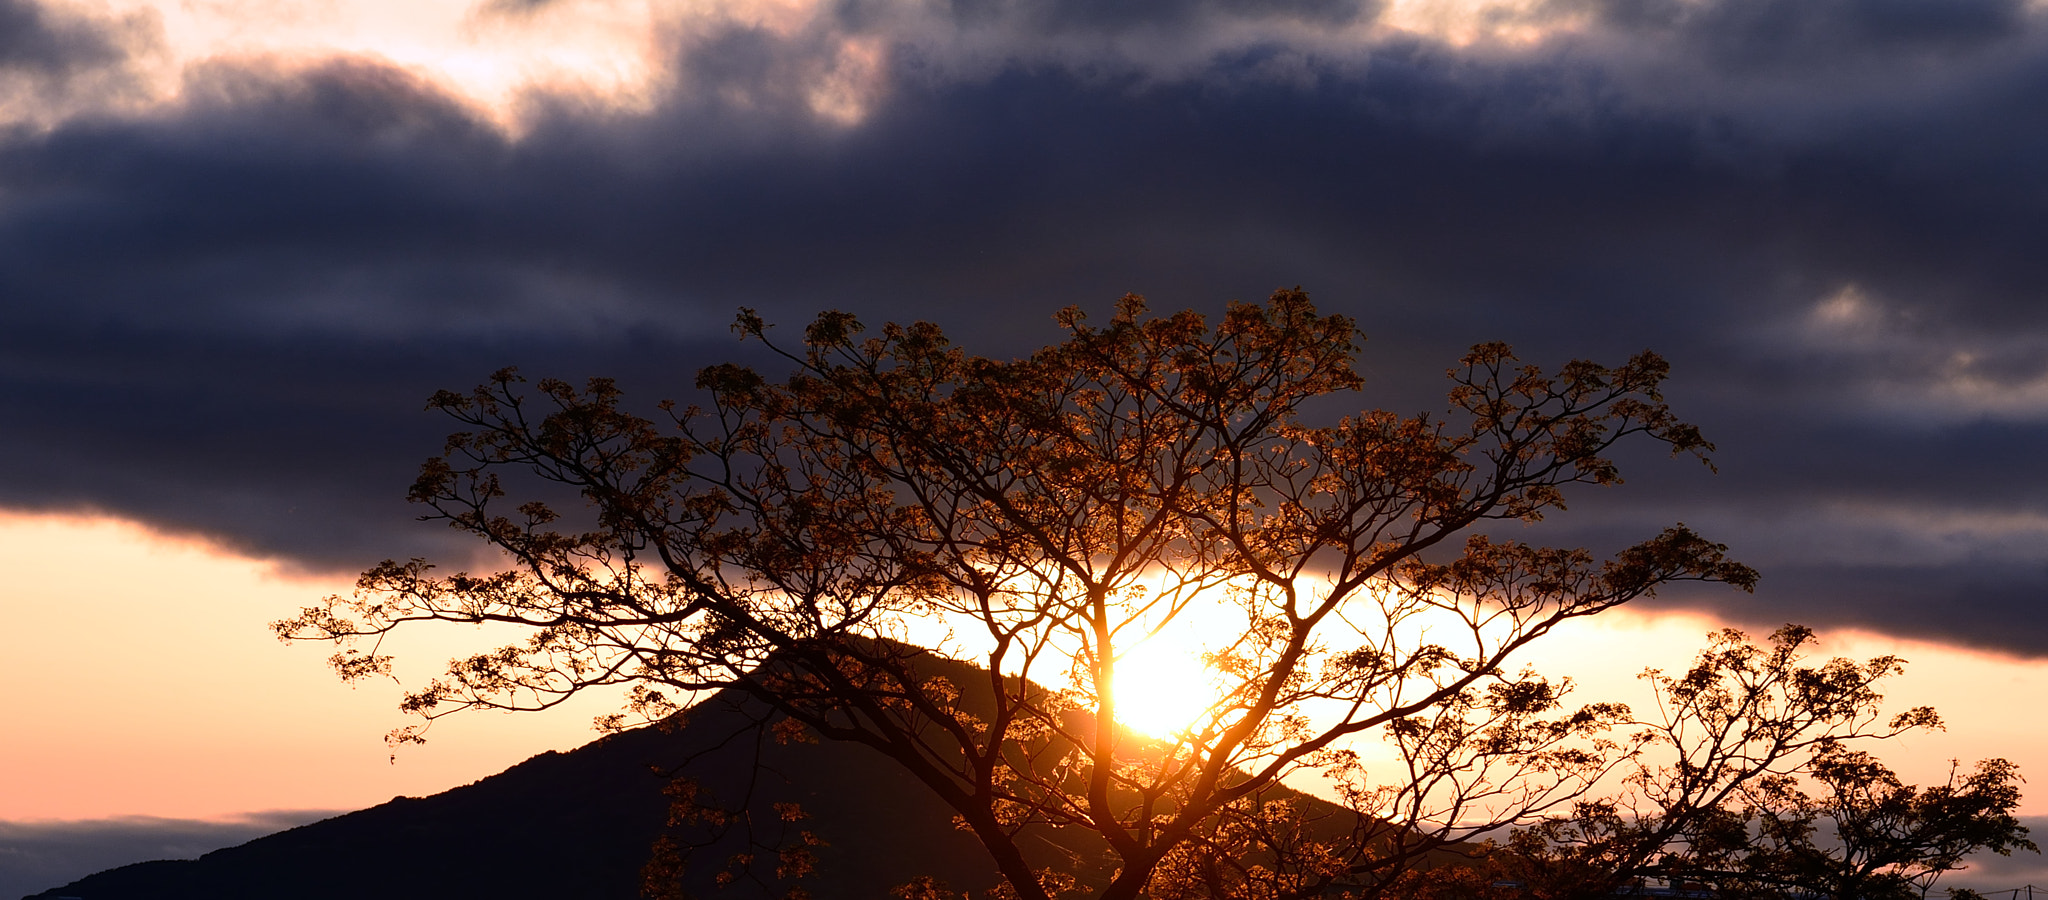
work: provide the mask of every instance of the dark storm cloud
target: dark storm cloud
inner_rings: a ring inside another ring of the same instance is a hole
[[[1825,410],[1771,412],[1747,404],[1702,403],[1699,390],[1679,388],[1671,398],[1721,444],[1714,457],[1721,474],[1710,478],[1643,453],[1629,460],[1630,483],[1617,491],[1589,496],[1556,522],[1565,532],[1549,539],[1611,547],[1677,518],[1729,545],[1734,555],[1764,572],[1764,583],[1754,596],[1710,588],[1677,588],[1658,602],[1666,606],[1700,606],[1762,632],[1790,620],[1944,639],[1984,649],[2048,656],[2048,644],[2034,622],[2048,581],[2048,482],[2034,474],[2040,447],[2048,440],[2048,423],[1983,421],[1939,427],[1903,426],[1884,421],[1828,418]]]
[[[531,14],[556,5],[559,0],[488,0],[477,7],[477,12],[484,16],[522,16]]]
[[[922,10],[957,28],[1001,26],[1017,32],[1044,34],[1112,33],[1143,29],[1179,30],[1200,24],[1234,21],[1290,21],[1336,26],[1373,18],[1383,4],[1372,0],[1252,0],[1248,2],[1222,2],[1218,0],[1133,0],[1115,3],[1094,3],[1083,0],[950,0]],[[881,0],[842,0],[834,6],[842,22],[854,27],[897,18],[903,5]]]
[[[0,70],[33,72],[57,75],[122,61],[128,54],[114,37],[100,30],[50,11],[32,0],[0,0]]]
[[[2048,123],[2035,110],[2048,85],[2048,48],[2037,15],[2009,3],[1688,3],[1667,8],[1554,3],[1531,15],[1591,19],[1587,28],[1521,49],[1457,50],[1412,37],[1348,43],[1317,36],[1380,14],[1361,4],[1127,5],[1086,16],[1047,2],[916,7],[847,2],[807,29],[678,27],[671,90],[646,114],[593,113],[564,98],[534,97],[525,132],[512,138],[420,80],[364,60],[288,71],[218,65],[194,76],[182,108],[144,118],[78,120],[0,147],[0,501],[20,508],[104,508],[318,566],[345,568],[450,546],[405,522],[404,484],[445,426],[417,411],[424,396],[514,362],[535,375],[614,374],[645,398],[682,394],[696,366],[746,353],[724,329],[735,306],[756,306],[791,330],[826,306],[880,319],[933,318],[979,352],[1014,354],[1054,339],[1051,311],[1139,290],[1164,308],[1207,307],[1298,283],[1366,327],[1370,400],[1414,412],[1441,404],[1437,375],[1470,342],[1505,337],[1540,363],[1658,348],[1676,363],[1671,398],[1721,445],[1719,478],[1694,465],[1631,459],[1629,488],[1584,496],[1546,537],[1611,547],[1680,518],[1728,542],[1767,576],[1756,600],[1712,600],[1739,617],[1909,629],[2031,654],[2048,645],[2048,493],[2030,461],[2047,432],[2048,268],[2032,237],[2048,232]],[[851,83],[852,123],[817,114],[818,89]],[[879,70],[853,78],[846,39],[880,42]]]
[[[8,119],[45,120],[71,110],[98,106],[136,95],[140,84],[128,67],[132,55],[149,49],[159,37],[156,20],[140,13],[117,19],[98,18],[28,0],[0,0],[0,108],[15,107]],[[33,104],[42,115],[20,116],[18,111]]]
[[[260,836],[327,817],[332,812],[282,811],[253,814],[225,822],[141,817],[55,822],[0,822],[0,897],[20,897],[57,887],[97,871],[147,860],[195,858],[216,849],[239,844]]]
[[[1635,38],[1652,37],[1681,43],[1717,63],[1738,66],[1835,66],[1851,61],[1969,52],[2023,34],[2029,14],[2024,0],[1957,0],[1935,3],[1918,0],[1813,0],[1801,4],[1771,0],[1719,0],[1703,3],[1680,0],[1552,0],[1551,12],[1591,12],[1600,23]]]

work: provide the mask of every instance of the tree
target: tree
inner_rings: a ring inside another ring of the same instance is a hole
[[[660,719],[705,690],[734,689],[758,698],[806,733],[867,745],[902,766],[948,804],[988,851],[1015,896],[1042,900],[1064,887],[1028,863],[1018,836],[1033,826],[1083,827],[1102,836],[1114,863],[1092,891],[1102,898],[1378,895],[1427,852],[1577,798],[1615,759],[1601,735],[1626,709],[1565,706],[1569,685],[1509,667],[1515,654],[1556,627],[1689,579],[1751,587],[1756,575],[1681,525],[1600,561],[1590,553],[1488,538],[1490,522],[1535,522],[1562,506],[1566,487],[1620,482],[1609,448],[1637,439],[1703,458],[1711,446],[1658,396],[1667,365],[1646,352],[1615,368],[1577,360],[1550,374],[1517,363],[1505,344],[1478,345],[1451,372],[1450,417],[1366,411],[1323,426],[1302,421],[1307,403],[1359,388],[1353,322],[1319,314],[1300,290],[1281,290],[1262,305],[1233,304],[1213,329],[1194,312],[1154,317],[1131,295],[1100,328],[1068,308],[1063,342],[1011,362],[966,355],[930,324],[890,325],[869,338],[847,313],[821,314],[794,349],[774,343],[762,319],[743,310],[735,330],[779,352],[795,372],[779,383],[735,364],[701,370],[704,407],[663,405],[657,421],[628,411],[612,381],[526,383],[509,369],[469,394],[439,393],[430,404],[464,424],[413,485],[411,499],[505,554],[504,571],[439,575],[426,561],[386,562],[363,574],[357,590],[277,624],[282,636],[349,642],[422,622],[506,623],[528,630],[524,641],[461,660],[403,705],[430,722],[461,709],[546,707],[591,686],[630,685],[634,715]],[[1197,613],[1227,618],[1229,639],[1208,649],[1216,699],[1176,734],[1155,740],[1118,727],[1118,666],[1138,644]],[[1306,821],[1276,800],[1283,778],[1320,771],[1357,815],[1339,823]],[[956,685],[920,663],[934,652],[979,662],[980,684]],[[389,658],[345,645],[333,663],[347,679],[389,671]],[[1384,738],[1394,775],[1358,750]]]
[[[2009,856],[2016,848],[2039,852],[2013,814],[2020,800],[2018,768],[2005,759],[1982,760],[1967,772],[1953,764],[1945,783],[1924,789],[1902,783],[1895,773],[1866,752],[1849,750],[1836,742],[1817,751],[1810,768],[1813,793],[1787,785],[1782,796],[1765,796],[1752,807],[1761,838],[1728,879],[1777,890],[1790,887],[1841,900],[1911,900],[1924,897],[1944,873],[1960,868],[1964,856],[1982,849]]]
[[[1644,672],[1656,695],[1656,717],[1635,720],[1622,793],[1575,802],[1571,812],[1521,830],[1477,877],[1445,877],[1435,893],[1462,893],[1479,880],[1518,883],[1520,895],[1550,899],[1611,897],[1648,878],[1710,886],[1723,897],[1826,897],[1847,900],[1906,900],[1925,896],[1937,879],[1974,851],[2038,850],[2013,814],[2020,801],[2017,767],[2003,759],[1985,760],[1966,773],[1954,765],[1945,784],[1923,789],[1905,784],[1874,756],[1851,745],[1940,726],[1940,718],[1926,706],[1883,717],[1880,683],[1903,671],[1903,660],[1887,655],[1860,663],[1839,657],[1810,666],[1804,651],[1815,641],[1812,630],[1788,624],[1761,646],[1736,629],[1721,630],[1683,675]]]

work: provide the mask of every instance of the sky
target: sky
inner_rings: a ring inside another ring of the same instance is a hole
[[[139,816],[219,824],[284,810],[344,809],[471,780],[531,753],[588,739],[587,713],[528,724],[474,719],[389,763],[396,690],[331,684],[317,648],[278,646],[262,628],[384,557],[470,555],[460,536],[414,522],[403,491],[449,426],[420,410],[434,389],[467,387],[505,364],[556,377],[616,376],[634,398],[687,397],[698,366],[754,356],[726,328],[741,305],[792,328],[830,307],[878,322],[928,318],[976,353],[1014,356],[1058,339],[1051,313],[1139,291],[1157,308],[1212,310],[1295,284],[1366,331],[1363,406],[1440,410],[1443,372],[1470,343],[1500,339],[1541,365],[1655,349],[1673,363],[1667,398],[1714,443],[1717,472],[1647,453],[1624,458],[1627,486],[1582,494],[1527,539],[1613,550],[1683,520],[1763,572],[1758,591],[1670,590],[1615,628],[1688,629],[1682,658],[1706,628],[1804,622],[1856,653],[1906,646],[1941,708],[1984,710],[1950,722],[1956,756],[2021,758],[2045,731],[2032,685],[2048,653],[2048,483],[2037,460],[2048,429],[2048,253],[2048,8],[2019,0],[695,0],[0,0],[0,553],[0,674],[9,686],[0,820],[55,826]],[[85,786],[84,771],[158,774],[112,795]],[[256,758],[292,758],[301,775],[251,775]]]

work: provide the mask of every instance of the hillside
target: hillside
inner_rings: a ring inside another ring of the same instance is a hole
[[[975,839],[951,826],[952,813],[889,761],[865,747],[836,743],[780,744],[754,725],[764,710],[723,693],[692,710],[681,728],[647,727],[608,737],[567,753],[548,752],[476,783],[424,798],[405,798],[268,836],[192,860],[147,862],[115,868],[33,896],[33,900],[233,900],[243,898],[467,897],[629,900],[640,895],[641,871],[668,815],[667,773],[679,768],[715,795],[737,796],[761,762],[752,809],[764,828],[778,828],[773,803],[798,802],[813,818],[800,824],[822,838],[816,874],[802,882],[817,900],[875,900],[911,878],[926,874],[977,893],[998,879]],[[763,880],[718,887],[711,881],[718,863],[742,846],[731,839],[693,865],[686,885],[694,897],[779,897],[789,884],[774,884],[772,859],[762,859]],[[1101,844],[1090,834],[1046,831],[1029,844],[1038,864],[1087,869],[1102,857]],[[975,683],[964,670],[955,683]]]

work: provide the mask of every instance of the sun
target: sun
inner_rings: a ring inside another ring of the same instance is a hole
[[[1169,639],[1166,635],[1157,635],[1122,654],[1117,664],[1114,681],[1117,721],[1130,728],[1153,737],[1167,737],[1194,726],[1218,697],[1218,673],[1203,663],[1200,644]]]

